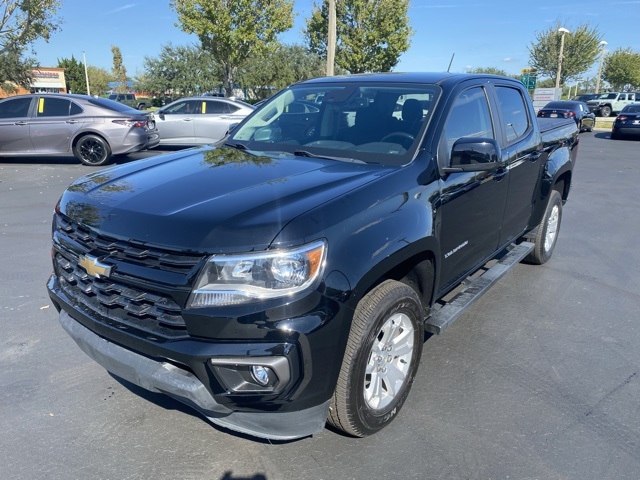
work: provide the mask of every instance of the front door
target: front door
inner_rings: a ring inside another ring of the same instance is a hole
[[[32,97],[21,97],[3,101],[0,105],[0,154],[7,155],[33,152],[33,146],[29,135],[30,125],[29,111],[32,101]]]
[[[198,101],[194,100],[183,100],[162,109],[154,116],[160,136],[160,144],[177,145],[195,145],[194,127],[195,119],[197,115]]]
[[[438,217],[440,232],[442,254],[440,284],[442,290],[459,281],[463,276],[489,256],[493,254],[498,246],[503,215],[508,189],[508,172],[502,162],[497,162],[495,168],[489,171],[477,172],[464,172],[448,174],[441,179],[441,199]],[[459,92],[455,99],[441,135],[438,150],[438,164],[449,166],[451,149],[455,141],[463,137],[487,138],[496,139],[495,130],[491,115],[485,86],[475,86]]]

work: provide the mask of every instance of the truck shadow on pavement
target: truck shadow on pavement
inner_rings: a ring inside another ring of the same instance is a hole
[[[186,415],[194,417],[209,424],[209,425],[222,433],[248,440],[255,443],[277,445],[293,443],[308,437],[290,440],[272,440],[255,437],[231,430],[219,425],[215,424],[196,410],[185,404],[165,394],[152,392],[115,375],[107,371],[110,376],[124,387],[134,394],[167,410],[174,410]],[[222,479],[237,480],[267,480],[263,475],[252,477],[222,477]],[[226,473],[231,474],[231,472]]]

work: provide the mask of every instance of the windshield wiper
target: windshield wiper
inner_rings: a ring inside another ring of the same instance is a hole
[[[247,147],[243,144],[237,143],[233,143],[225,142],[224,145],[238,150],[247,150]]]
[[[313,158],[319,158],[340,161],[344,162],[361,163],[365,163],[365,162],[353,158],[345,157],[337,157],[324,155],[320,155],[304,150],[297,150],[293,152],[293,155],[297,156]]]

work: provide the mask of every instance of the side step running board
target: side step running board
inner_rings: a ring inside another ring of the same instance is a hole
[[[489,268],[477,278],[469,279],[464,282],[464,289],[425,320],[425,331],[435,334],[440,334],[449,326],[462,315],[463,312],[479,298],[495,283],[501,278],[513,267],[528,255],[534,249],[534,244],[529,242],[523,242],[515,246],[494,265]]]

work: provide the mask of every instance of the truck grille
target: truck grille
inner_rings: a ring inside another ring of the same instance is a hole
[[[188,274],[202,261],[203,255],[185,255],[159,249],[150,248],[96,234],[91,230],[57,214],[54,222],[56,227],[54,264],[61,288],[70,299],[93,319],[151,339],[174,339],[187,336],[186,326],[179,305],[169,296],[161,293],[161,287],[156,291],[142,289],[134,283],[141,283],[124,275],[118,274],[108,278],[91,276],[78,264],[79,258],[86,254],[97,257],[108,263],[112,261],[125,262],[166,272]]]

